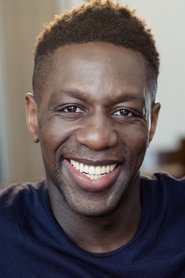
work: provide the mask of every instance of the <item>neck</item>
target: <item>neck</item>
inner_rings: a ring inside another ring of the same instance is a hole
[[[85,250],[93,253],[101,253],[110,252],[122,246],[127,243],[132,239],[135,234],[139,224],[140,216],[141,212],[140,191],[140,186],[138,181],[129,192],[125,198],[120,203],[116,209],[110,213],[106,215],[95,217],[89,217],[81,215],[75,213],[65,205],[65,202],[53,197],[61,195],[59,192],[56,194],[50,194],[51,203],[54,214],[59,224],[69,237],[74,242],[80,247]]]

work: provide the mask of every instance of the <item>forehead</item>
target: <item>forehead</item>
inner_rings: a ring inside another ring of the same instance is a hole
[[[90,42],[92,43],[74,44],[68,45],[59,48],[54,52],[52,60],[52,68],[46,82],[45,91],[57,92],[70,88],[83,92],[90,91],[95,93],[96,95],[98,91],[104,92],[103,91],[115,93],[117,91],[133,91],[137,92],[142,91],[146,84],[146,66],[144,57],[138,52],[120,46],[116,46],[110,43],[102,43]]]
[[[54,69],[58,69],[61,67],[66,71],[71,67],[75,67],[82,65],[87,68],[93,68],[93,66],[97,68],[101,67],[101,69],[106,68],[106,70],[110,69],[111,70],[121,74],[122,70],[125,74],[130,68],[134,75],[135,74],[139,66],[139,70],[142,74],[145,69],[145,60],[143,56],[138,52],[134,51],[130,49],[127,49],[121,46],[113,45],[112,43],[94,42],[90,42],[88,43],[67,45],[63,47],[58,48],[55,52],[53,58],[53,63]]]

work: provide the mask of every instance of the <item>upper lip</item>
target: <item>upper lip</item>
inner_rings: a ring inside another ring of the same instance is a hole
[[[70,161],[71,160],[77,161],[77,162],[89,165],[97,166],[100,165],[105,165],[120,164],[122,163],[122,161],[115,159],[94,160],[85,158],[86,159],[82,158],[79,158],[72,157],[68,158],[64,158]]]

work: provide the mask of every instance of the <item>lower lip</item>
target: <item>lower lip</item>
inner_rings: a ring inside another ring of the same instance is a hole
[[[111,187],[118,177],[118,176],[120,172],[120,167],[115,168],[115,170],[95,180],[92,180],[82,173],[80,172],[71,165],[69,161],[65,160],[65,162],[76,184],[83,190],[92,192],[101,191]]]

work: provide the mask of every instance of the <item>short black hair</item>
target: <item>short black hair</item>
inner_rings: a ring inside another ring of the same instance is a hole
[[[38,37],[34,53],[33,89],[36,100],[40,100],[40,93],[43,85],[51,66],[53,53],[59,47],[74,43],[101,42],[107,42],[140,52],[145,58],[147,65],[147,70],[149,78],[149,88],[153,101],[155,98],[157,83],[157,79],[159,71],[159,55],[156,48],[154,39],[150,29],[149,30],[143,20],[136,16],[134,10],[130,10],[127,6],[123,6],[110,0],[93,0],[79,6],[79,7],[64,11],[61,15],[57,15],[45,28]]]

